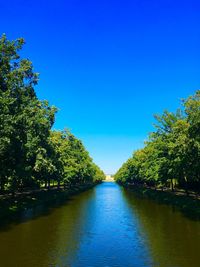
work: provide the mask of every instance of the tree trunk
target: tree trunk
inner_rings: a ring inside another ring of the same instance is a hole
[[[0,191],[3,192],[5,188],[4,189],[5,185],[3,180],[2,182],[1,180]]]
[[[172,178],[171,180],[171,187],[172,193],[174,191],[173,180]]]
[[[48,177],[48,189],[50,189],[50,179]]]
[[[188,181],[186,175],[184,176],[185,184],[185,191],[188,197],[189,194],[188,187]]]

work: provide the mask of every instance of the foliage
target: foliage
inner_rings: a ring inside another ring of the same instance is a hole
[[[79,140],[70,133],[66,131],[56,132],[51,130],[55,119],[56,108],[49,105],[48,101],[40,101],[37,97],[34,87],[38,82],[38,74],[33,71],[32,61],[26,59],[22,59],[19,54],[24,44],[24,40],[21,38],[14,41],[9,41],[4,34],[0,39],[0,191],[8,190],[13,192],[27,188],[39,187],[43,185],[50,187],[51,181],[56,182],[60,186],[61,181],[65,184],[76,184],[96,181],[104,179],[104,174],[98,175],[99,171],[92,161],[80,140]]]
[[[155,131],[149,135],[148,141],[145,144],[144,148],[134,152],[132,157],[125,162],[115,175],[116,181],[123,184],[140,184],[158,187],[168,187],[170,186],[173,191],[175,186],[184,189],[188,192],[189,188],[191,190],[200,191],[200,89],[193,95],[182,102],[182,109],[179,109],[174,113],[166,111],[160,116],[156,115],[155,118],[157,122],[155,126]]]

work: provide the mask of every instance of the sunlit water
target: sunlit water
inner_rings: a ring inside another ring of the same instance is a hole
[[[123,189],[114,183],[104,183],[92,189],[79,195],[73,197],[63,205],[53,209],[48,213],[37,215],[41,207],[29,212],[26,216],[30,218],[17,224],[14,224],[0,230],[0,267],[71,267],[200,267],[200,222],[191,220],[169,206],[161,205],[154,202],[135,197],[134,193]]]

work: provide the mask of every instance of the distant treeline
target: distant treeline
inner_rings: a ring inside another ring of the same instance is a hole
[[[0,39],[0,192],[15,192],[21,190],[44,187],[49,187],[53,184],[58,186],[63,185],[69,187],[76,185],[101,181],[104,177],[104,173],[93,162],[80,140],[79,140],[67,130],[61,131],[53,131],[52,128],[57,110],[55,107],[49,105],[47,101],[40,101],[37,97],[34,87],[38,82],[38,74],[33,71],[32,63],[27,59],[21,59],[19,53],[25,41],[21,38],[14,41],[9,41],[4,34]]]
[[[132,157],[125,162],[115,175],[116,182],[126,185],[130,184],[151,186],[156,187],[169,187],[173,190],[175,187],[186,190],[193,190],[200,193],[200,89],[195,94],[182,101],[182,107],[175,112],[174,113],[166,111],[160,116],[156,115],[155,131],[150,134],[147,141],[143,149],[138,150],[133,153]]]

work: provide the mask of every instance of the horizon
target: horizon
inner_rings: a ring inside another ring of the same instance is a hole
[[[199,76],[200,70],[200,56],[199,45],[200,41],[199,16],[198,9],[200,5],[197,1],[165,1],[161,3],[157,1],[136,1],[114,2],[98,1],[94,4],[91,0],[86,2],[76,1],[61,2],[45,4],[45,1],[34,1],[34,4],[19,0],[12,3],[12,8],[9,2],[0,2],[0,9],[5,10],[0,17],[0,31],[6,34],[9,39],[24,38],[26,42],[21,55],[30,59],[33,63],[35,71],[40,73],[40,80],[36,89],[39,99],[47,99],[51,104],[59,108],[53,129],[62,129],[66,127],[82,141],[96,164],[101,167],[105,173],[114,174],[127,159],[131,156],[133,151],[143,147],[143,143],[153,128],[153,114],[160,114],[164,110],[174,111],[181,105],[180,100],[193,94],[200,86]]]

